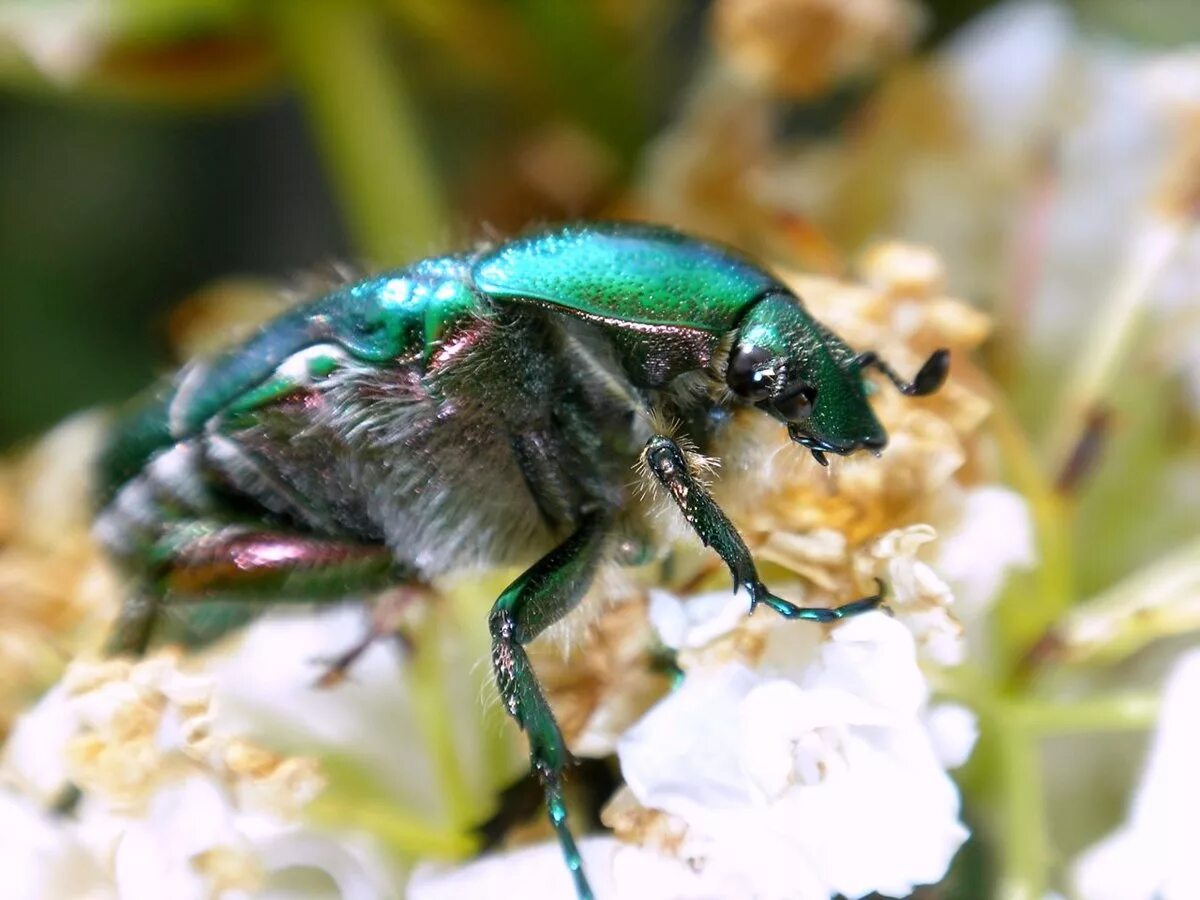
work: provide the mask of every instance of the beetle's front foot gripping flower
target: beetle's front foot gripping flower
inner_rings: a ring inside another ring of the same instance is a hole
[[[759,603],[763,603],[785,618],[826,623],[843,620],[868,611],[881,608],[886,594],[886,589],[882,580],[876,578],[877,593],[833,607],[801,607],[774,595],[761,583],[757,583],[751,590],[751,614]]]
[[[746,582],[745,586],[750,595],[750,601],[749,614],[752,616],[760,604],[764,604],[772,608],[776,608],[772,602],[779,603],[787,603],[780,598],[774,596],[761,581],[757,581]]]

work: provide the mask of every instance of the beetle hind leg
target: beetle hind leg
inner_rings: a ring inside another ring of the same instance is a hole
[[[168,636],[192,648],[206,645],[244,625],[273,603],[326,603],[342,600],[356,593],[376,590],[408,580],[385,546],[280,531],[254,530],[219,523],[191,520],[169,524],[143,554],[141,586],[125,602],[106,645],[107,654],[141,656],[168,625],[175,630]]]
[[[503,704],[527,735],[532,769],[542,784],[548,815],[574,882],[578,900],[590,900],[593,896],[582,866],[582,859],[568,824],[561,776],[570,759],[566,744],[523,646],[572,610],[584,595],[598,563],[605,533],[604,525],[598,517],[586,521],[570,538],[543,557],[508,587],[493,606],[489,621],[492,638],[492,658],[496,682]]]

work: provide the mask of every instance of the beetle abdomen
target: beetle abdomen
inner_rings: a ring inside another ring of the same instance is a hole
[[[100,467],[104,501],[156,454],[177,442],[196,436],[214,419],[274,400],[314,378],[331,373],[344,356],[375,366],[416,360],[427,361],[448,331],[465,318],[486,313],[487,303],[463,281],[466,263],[458,257],[442,257],[352,283],[286,312],[263,325],[252,337],[211,359],[196,361],[183,369],[172,384],[163,386],[116,422],[109,445],[103,451]],[[305,350],[323,346],[329,351],[306,356]]]

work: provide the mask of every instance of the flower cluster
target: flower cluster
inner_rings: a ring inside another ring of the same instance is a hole
[[[58,677],[66,662],[80,652],[97,646],[120,601],[120,579],[89,535],[92,482],[90,476],[91,449],[98,445],[104,419],[96,414],[82,414],[62,424],[17,458],[0,462],[0,706],[0,738],[6,733],[14,716]]]
[[[199,898],[244,895],[268,888],[274,877],[336,883],[344,896],[378,896],[364,864],[351,849],[304,826],[299,815],[324,787],[314,759],[281,756],[221,729],[212,677],[187,671],[172,653],[135,663],[123,660],[73,663],[60,683],[17,723],[4,752],[0,806],[6,837],[0,857],[16,882],[5,895],[22,898],[65,896],[130,900],[155,897]]]
[[[905,0],[723,0],[715,5],[712,17],[713,40],[719,52],[747,79],[769,90],[796,97],[818,96],[849,79],[869,75],[882,64],[908,51],[922,19],[918,8]]]
[[[609,818],[621,838],[652,846],[703,875],[710,896],[860,896],[876,891],[902,897],[919,884],[939,881],[967,832],[958,821],[958,792],[943,769],[942,756],[964,759],[970,744],[938,749],[922,720],[928,697],[911,636],[901,624],[879,612],[834,627],[823,642],[800,629],[771,629],[757,659],[718,661],[721,654],[700,654],[686,670],[684,682],[620,739],[618,751],[627,787],[609,809]],[[676,614],[663,603],[666,618]],[[690,628],[683,641],[695,640]]]

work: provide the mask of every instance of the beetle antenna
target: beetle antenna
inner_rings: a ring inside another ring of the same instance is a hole
[[[868,351],[855,356],[852,363],[856,369],[874,368],[888,378],[901,393],[910,396],[925,396],[938,390],[946,379],[949,368],[950,354],[948,349],[942,348],[937,350],[927,359],[911,382],[905,382],[892,367],[885,362],[873,351]]]

